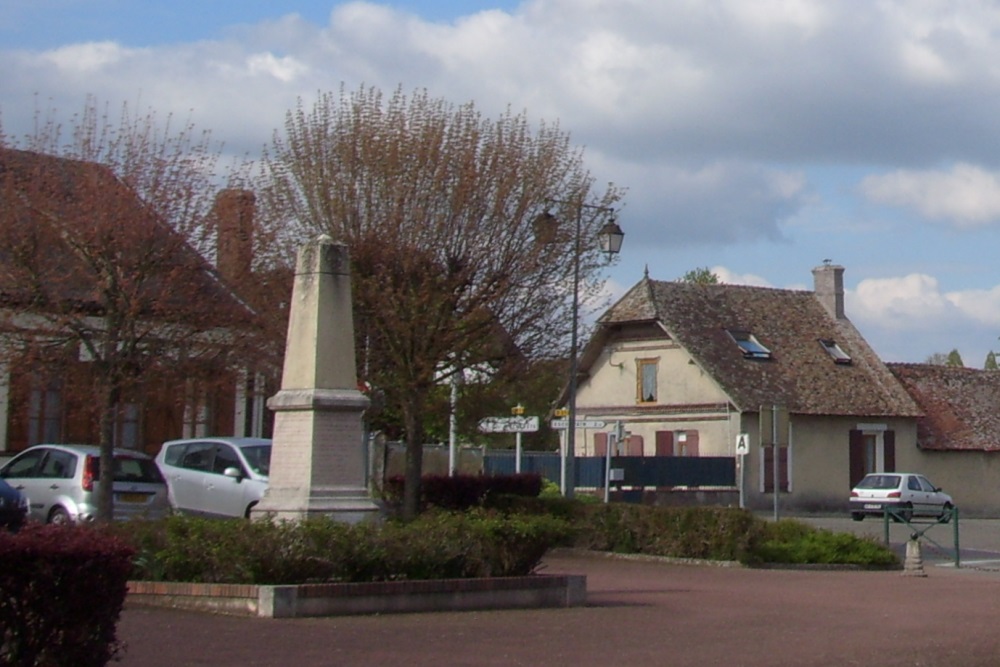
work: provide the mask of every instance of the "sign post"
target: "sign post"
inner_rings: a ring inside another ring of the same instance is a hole
[[[569,420],[566,418],[569,411],[563,408],[555,411],[556,419],[550,420],[550,428],[560,430],[560,441],[561,445],[560,456],[560,488],[564,496],[566,495],[567,483],[567,457]],[[596,420],[576,419],[574,420],[576,428],[593,428],[597,429],[602,428],[606,425],[604,421]]]
[[[515,471],[519,474],[521,467],[521,433],[528,432],[537,432],[539,427],[539,418],[535,416],[523,416],[523,414],[516,414],[510,417],[492,417],[481,420],[478,425],[479,431],[485,433],[516,433]],[[519,410],[523,413],[524,407],[518,406],[513,408],[512,412]]]
[[[736,440],[735,452],[738,458],[737,462],[739,467],[739,506],[741,509],[745,508],[745,466],[746,456],[749,452],[749,433],[738,433]]]

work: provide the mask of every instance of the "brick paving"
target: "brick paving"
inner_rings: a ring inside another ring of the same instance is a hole
[[[432,613],[289,620],[251,619],[127,606],[119,625],[119,638],[128,643],[122,667],[196,666],[393,666],[572,666],[644,665],[753,667],[878,665],[882,667],[975,667],[1000,664],[1000,574],[926,566],[927,577],[904,576],[899,572],[761,570],[616,559],[575,554],[560,554],[546,559],[544,572],[588,575],[588,605],[571,609]]]

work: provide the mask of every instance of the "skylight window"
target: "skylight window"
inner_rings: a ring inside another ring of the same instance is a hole
[[[741,349],[744,357],[756,359],[771,359],[771,351],[757,340],[753,334],[747,331],[735,330],[726,330]]]
[[[833,339],[821,339],[819,342],[826,352],[831,356],[835,363],[847,365],[853,363],[851,358]]]

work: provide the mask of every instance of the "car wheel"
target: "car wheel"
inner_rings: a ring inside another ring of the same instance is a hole
[[[951,519],[953,512],[953,505],[950,503],[946,503],[942,508],[942,512],[938,519],[942,523],[949,523]]]
[[[63,507],[55,507],[50,513],[48,519],[48,523],[58,525],[66,525],[72,523],[69,513]]]
[[[907,522],[911,521],[913,516],[913,512],[912,503],[906,503],[901,505],[899,515],[902,520]]]
[[[244,518],[250,519],[251,515],[252,509],[256,506],[257,502],[256,502],[249,504],[244,513]]]
[[[851,512],[851,518],[855,521],[859,521],[857,522],[863,521],[864,517],[864,513],[860,512]]]

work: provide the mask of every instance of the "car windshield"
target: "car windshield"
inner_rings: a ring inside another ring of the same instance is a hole
[[[876,475],[868,475],[858,484],[856,488],[865,489],[894,489],[899,487],[900,481],[900,475],[878,474]]]
[[[164,478],[153,460],[129,456],[114,456],[114,482],[165,483]],[[88,465],[94,481],[99,481],[99,457],[88,456]]]
[[[256,473],[263,476],[269,476],[269,467],[271,452],[271,445],[256,445],[254,446],[248,446],[241,448],[249,466]]]

